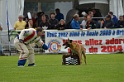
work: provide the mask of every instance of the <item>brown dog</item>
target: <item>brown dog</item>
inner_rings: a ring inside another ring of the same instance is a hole
[[[85,49],[82,44],[81,44],[74,42],[73,41],[68,39],[63,45],[64,47],[65,45],[65,50],[68,46],[71,50],[73,52],[71,53],[78,54],[80,62],[81,65],[82,63],[82,54],[83,54],[85,65],[86,63],[86,56],[85,51],[86,53]]]

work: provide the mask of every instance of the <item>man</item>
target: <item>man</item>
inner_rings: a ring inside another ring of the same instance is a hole
[[[50,24],[51,29],[58,29],[56,28],[58,24],[58,21],[55,17],[55,13],[51,13],[50,16],[49,24]]]
[[[37,45],[42,47],[43,49],[47,50],[48,48],[46,44],[42,41],[40,37],[42,34],[42,28],[38,27],[36,30],[32,28],[22,30],[20,34],[18,34],[20,35],[16,37],[14,41],[14,44],[18,51],[20,51],[20,54],[18,62],[18,66],[21,67],[19,66],[23,67],[25,65],[27,58],[28,60],[28,66],[34,66],[35,65],[34,54],[34,50],[31,46],[32,43],[36,43]]]
[[[96,27],[96,25],[94,21],[93,21],[91,16],[89,14],[87,17],[86,29],[89,29],[87,30],[91,29],[95,29]]]
[[[80,15],[76,14],[73,16],[73,20],[71,21],[71,25],[72,29],[81,29],[79,20],[79,16]]]
[[[104,22],[103,27],[105,29],[109,28],[113,28],[114,26],[114,24],[112,20],[111,21],[111,16],[109,15],[107,15]]]
[[[23,16],[21,15],[19,15],[18,19],[19,19],[14,25],[14,30],[21,30],[25,29],[26,23],[27,22],[23,21]]]
[[[118,18],[113,14],[114,13],[110,11],[108,14],[109,15],[110,15],[112,20],[114,24],[114,27],[117,28],[118,26]],[[111,27],[110,26],[110,28],[111,28]]]
[[[43,29],[43,27],[47,27],[44,29],[51,29],[50,26],[49,22],[47,20],[46,15],[42,15],[41,18],[41,22],[39,26],[40,27]]]
[[[5,55],[3,54],[3,50],[1,44],[0,44],[0,55]],[[0,31],[2,31],[2,23],[0,23]],[[1,39],[1,35],[0,35],[0,39]],[[1,34],[1,33],[0,34]]]
[[[118,27],[119,28],[124,28],[124,17],[123,16],[119,16]]]
[[[55,11],[56,11],[56,15],[55,18],[59,21],[62,19],[64,19],[64,16],[61,12],[60,14],[60,9],[57,8]]]

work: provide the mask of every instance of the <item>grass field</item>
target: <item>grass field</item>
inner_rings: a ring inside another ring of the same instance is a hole
[[[87,65],[84,65],[84,61],[83,64],[80,66],[64,66],[61,64],[62,60],[62,56],[60,55],[36,55],[36,66],[34,67],[28,67],[27,64],[22,68],[17,67],[17,64],[18,56],[0,56],[0,82],[124,82],[124,55],[122,54],[112,54],[108,55],[87,55]]]

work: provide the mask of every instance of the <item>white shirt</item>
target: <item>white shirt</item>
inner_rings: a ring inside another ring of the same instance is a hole
[[[83,29],[86,29],[86,25],[87,21],[85,20],[83,20],[81,24],[83,27]]]
[[[35,29],[33,28],[28,28],[30,29],[26,29],[22,30],[20,34],[19,35],[18,39],[24,40],[22,41],[26,44],[28,44],[35,43],[40,46],[41,46],[45,43],[41,40],[41,37],[36,35],[38,34],[37,33]]]

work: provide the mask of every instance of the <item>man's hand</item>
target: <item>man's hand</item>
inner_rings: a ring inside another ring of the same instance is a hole
[[[45,44],[43,44],[42,47],[44,50],[48,50],[48,46]]]

